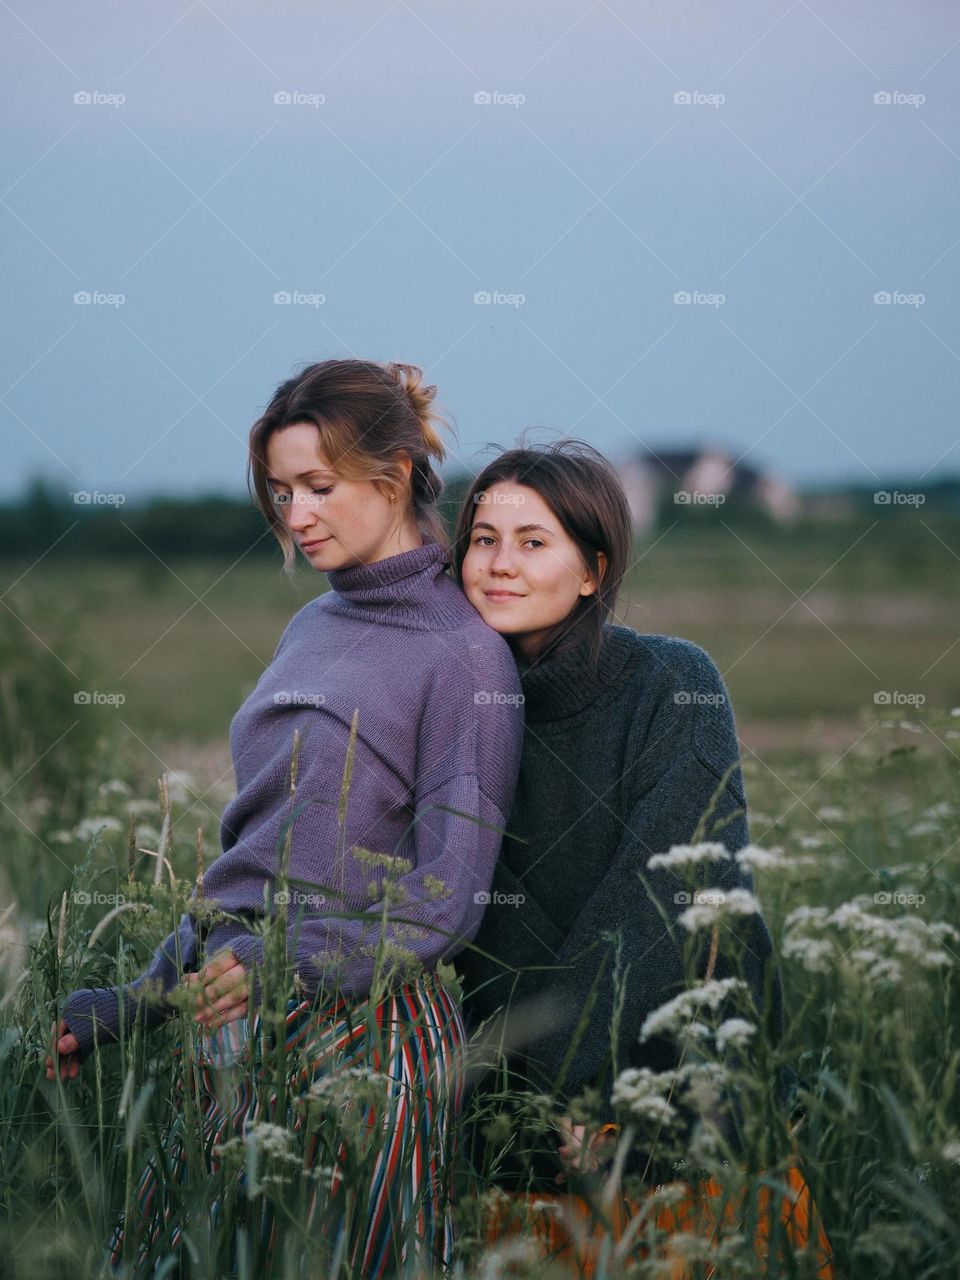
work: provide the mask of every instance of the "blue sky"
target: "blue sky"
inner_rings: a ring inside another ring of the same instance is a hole
[[[5,306],[0,497],[14,496],[29,475],[99,491],[243,494],[247,430],[277,384],[307,361],[351,354],[423,364],[458,426],[452,464],[477,467],[485,442],[510,444],[520,429],[537,425],[582,436],[611,453],[709,442],[799,483],[923,474],[929,479],[960,468],[960,217],[960,9],[947,3],[743,1],[735,5],[587,1],[527,4],[390,1],[344,5],[160,2],[147,7],[14,0],[0,9],[7,72],[2,78]]]

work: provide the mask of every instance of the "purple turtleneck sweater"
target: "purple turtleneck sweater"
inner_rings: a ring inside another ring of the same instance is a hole
[[[438,543],[429,543],[371,564],[328,572],[331,590],[306,604],[288,623],[272,660],[230,724],[230,739],[237,793],[220,818],[221,854],[204,875],[204,898],[231,913],[263,914],[265,885],[271,902],[285,825],[291,816],[290,763],[295,728],[302,730],[289,870],[288,951],[308,994],[327,987],[332,973],[342,993],[359,997],[369,993],[382,918],[385,874],[401,885],[403,902],[389,907],[386,937],[430,967],[462,950],[479,928],[516,785],[523,728],[521,685],[507,642],[483,621],[445,570],[448,554]],[[120,1023],[140,1013],[148,1029],[167,1018],[172,1010],[162,998],[199,959],[194,918],[188,913],[158,948],[147,971],[127,986],[73,991],[61,1013],[86,1058],[95,1039],[119,1039]],[[206,955],[228,946],[247,967],[262,961],[262,940],[241,923],[217,923],[206,938]],[[359,709],[358,734],[344,826],[338,824],[338,805],[354,709]],[[410,870],[386,872],[351,853],[356,848],[406,859]],[[365,919],[341,919],[330,912],[365,913]]]

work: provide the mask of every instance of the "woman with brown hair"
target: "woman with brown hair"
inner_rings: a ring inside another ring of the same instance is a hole
[[[550,1200],[583,1160],[595,1168],[605,1129],[615,1131],[614,1084],[619,1074],[658,1081],[681,1067],[677,1046],[666,1033],[646,1034],[645,1022],[695,981],[723,994],[739,981],[753,1018],[776,1044],[783,1032],[782,991],[769,933],[753,893],[752,872],[733,856],[750,842],[734,712],[721,675],[705,649],[681,637],[640,633],[609,621],[633,546],[630,512],[618,475],[608,460],[586,443],[567,439],[545,447],[510,449],[483,469],[462,501],[454,543],[454,567],[466,594],[484,619],[509,641],[521,673],[526,723],[517,792],[481,929],[456,963],[463,980],[468,1023],[475,1031],[498,1015],[506,1050],[480,1088],[481,1097],[531,1091],[552,1106],[553,1133],[511,1122],[509,1135],[478,1124],[472,1134],[473,1160],[501,1188]],[[675,871],[680,855],[709,854],[697,886],[750,910],[724,920],[722,946],[698,944],[685,956],[680,916],[690,904],[689,886]],[[676,1177],[652,1143],[650,1151],[629,1150],[622,1170],[652,1185]],[[741,1117],[735,1095],[716,1108],[717,1129],[736,1151]],[[786,1118],[794,1073],[781,1067],[770,1082],[771,1106]],[[572,1125],[571,1105],[591,1088],[597,1103],[587,1143],[584,1125]],[[716,1020],[741,1012],[730,997],[715,1006]]]
[[[185,985],[197,994],[201,1075],[187,1086],[199,1089],[202,1146],[214,1172],[219,1152],[250,1119],[290,1127],[292,1112],[270,1113],[273,1100],[259,1073],[272,1031],[260,1015],[264,912],[286,918],[286,958],[295,973],[286,1008],[286,1044],[302,1069],[289,1092],[300,1096],[345,1069],[372,1071],[384,1084],[382,1133],[372,1145],[383,1154],[370,1171],[369,1202],[348,1234],[329,1239],[330,1250],[371,1278],[422,1257],[427,1268],[451,1262],[452,1230],[446,1173],[462,1091],[463,1028],[457,1003],[436,967],[467,944],[479,925],[516,779],[522,730],[517,670],[506,642],[483,621],[445,570],[450,558],[435,504],[442,485],[432,463],[444,456],[429,388],[415,365],[331,358],[282,383],[249,435],[249,467],[258,506],[281,546],[288,573],[298,550],[332,588],[303,607],[285,628],[272,660],[229,726],[237,793],[221,815],[221,855],[204,873],[203,912],[186,913],[139,979],[121,988],[75,990],[65,1002],[56,1050],[61,1076],[74,1077],[94,1044],[128,1036],[135,1018],[148,1030],[171,1016],[173,988]],[[142,1261],[179,1246],[181,1223],[170,1221],[171,1185],[186,1176],[184,1117],[180,1109],[163,1152],[172,1175],[162,1179],[153,1160],[140,1182],[136,1215],[116,1232],[112,1261],[131,1255],[123,1234],[135,1236]],[[246,1063],[246,1076],[223,1099],[219,1068]],[[344,1193],[343,1151],[334,1141],[333,1198]],[[350,791],[342,789],[349,754]],[[211,905],[220,911],[207,932]]]

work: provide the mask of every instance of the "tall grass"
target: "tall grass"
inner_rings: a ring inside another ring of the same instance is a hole
[[[782,963],[787,1019],[786,1038],[774,1047],[732,985],[713,1009],[705,999],[662,1010],[648,1029],[673,1036],[684,1053],[681,1071],[658,1076],[622,1070],[615,1091],[618,1145],[596,1172],[570,1170],[569,1187],[587,1196],[602,1224],[616,1186],[638,1203],[654,1188],[621,1168],[628,1148],[655,1155],[663,1197],[711,1176],[746,1215],[712,1240],[677,1238],[692,1276],[812,1275],[813,1261],[777,1239],[783,1258],[769,1272],[751,1245],[759,1187],[784,1188],[788,1165],[799,1158],[834,1247],[838,1276],[926,1280],[960,1274],[960,1108],[957,1101],[960,909],[960,717],[930,711],[921,724],[896,718],[873,723],[840,762],[825,755],[773,771],[753,758],[745,761],[756,887]],[[200,1146],[198,1113],[202,1039],[185,1006],[150,1036],[134,1027],[120,1045],[99,1048],[74,1083],[47,1082],[42,1066],[62,998],[75,987],[125,982],[141,973],[154,947],[175,926],[197,881],[197,846],[165,812],[157,815],[171,869],[128,842],[130,794],[93,779],[94,807],[115,821],[93,839],[68,880],[48,884],[45,919],[9,902],[2,932],[10,953],[0,1020],[0,1273],[24,1280],[102,1276],[104,1251],[119,1214],[135,1210],[138,1181],[148,1160],[164,1160],[171,1124],[184,1134],[184,1181],[162,1180],[171,1215],[150,1248],[156,1275],[241,1276],[309,1277],[354,1275],[337,1234],[341,1214],[358,1215],[382,1145],[376,1078],[348,1071],[312,1096],[300,1097],[290,1083],[300,1064],[267,1035],[259,1084],[268,1100],[253,1129],[230,1139],[214,1158]],[[499,1196],[492,1180],[498,1144],[516,1150],[547,1139],[551,1100],[539,1094],[486,1088],[470,1095],[461,1125],[485,1125],[493,1159],[474,1169],[463,1152],[457,1178],[458,1270],[464,1275],[534,1274],[539,1257],[513,1242],[486,1244],[484,1227]],[[279,893],[264,921],[263,1025],[280,1027],[293,981],[286,948],[285,859],[281,856]],[[664,1235],[650,1213],[600,1253],[600,1274],[664,1275]],[[732,917],[708,906],[684,931],[690,962],[705,940],[733,938]],[[800,1075],[790,1127],[776,1108],[773,1083],[782,1064]],[[342,1141],[350,1151],[349,1171],[338,1202],[330,1197],[331,1169]],[[574,1106],[574,1119],[594,1129],[605,1119],[589,1090]],[[395,980],[402,957],[381,949],[377,990]],[[234,1088],[254,1071],[243,1058],[225,1076]],[[722,1117],[726,1097],[737,1099],[737,1121]],[[291,773],[291,821],[296,812],[296,754]],[[124,1261],[134,1275],[132,1235]]]

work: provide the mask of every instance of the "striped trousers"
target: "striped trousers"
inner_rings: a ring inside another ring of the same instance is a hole
[[[195,1031],[192,1071],[178,1045],[179,1066],[173,1117],[159,1153],[152,1152],[137,1186],[129,1214],[118,1221],[109,1246],[109,1268],[138,1276],[152,1274],[170,1254],[196,1253],[198,1239],[219,1239],[217,1261],[222,1266],[223,1239],[231,1239],[230,1267],[236,1267],[236,1223],[264,1249],[256,1275],[291,1274],[291,1248],[312,1276],[320,1258],[356,1277],[432,1276],[453,1266],[453,1177],[459,1140],[456,1122],[463,1102],[465,1030],[456,1001],[433,971],[396,987],[377,1002],[341,998],[325,1007],[292,999],[287,1006],[282,1078],[276,1071],[279,1035],[269,1033],[259,1015],[230,1022],[216,1032]],[[293,1170],[301,1192],[295,1213],[285,1213],[281,1194],[259,1194],[276,1172],[279,1155],[281,1178]],[[216,1176],[232,1193],[207,1202],[200,1224],[189,1206],[202,1200],[202,1182]],[[250,1144],[260,1142],[260,1174],[250,1160]],[[282,1234],[290,1236],[285,1257],[279,1244]],[[135,1265],[132,1273],[122,1266],[123,1254]],[[240,1156],[229,1164],[231,1144]]]

